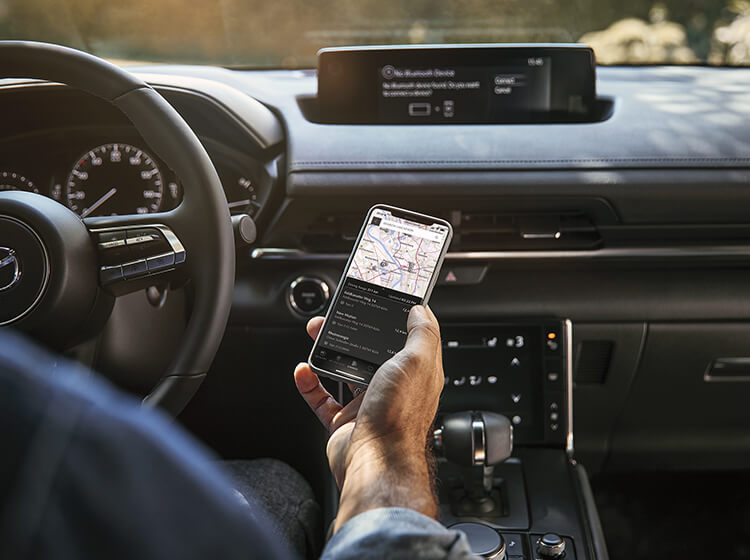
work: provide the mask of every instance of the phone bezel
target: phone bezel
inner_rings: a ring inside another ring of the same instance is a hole
[[[403,218],[424,224],[439,224],[448,227],[448,233],[440,254],[431,279],[421,305],[427,305],[438,278],[440,270],[453,236],[453,229],[450,223],[440,218],[384,204],[376,204],[369,209],[364,220],[345,266],[326,314],[320,332],[322,332],[330,314],[337,304],[348,271],[366,228],[374,211],[380,209],[388,211],[395,217]],[[369,384],[336,372],[332,372],[315,365],[313,360],[318,344],[318,338],[314,343],[308,358],[308,363],[314,373],[361,387],[367,387]]]

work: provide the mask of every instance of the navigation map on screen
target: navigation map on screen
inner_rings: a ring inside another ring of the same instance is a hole
[[[365,232],[347,273],[348,277],[353,278],[423,298],[427,291],[445,240],[445,233],[430,228],[438,227],[415,223],[402,218],[374,216],[366,227]]]
[[[328,370],[346,374],[367,382],[376,368],[402,348],[405,342],[407,316],[412,306],[422,303],[429,288],[449,233],[449,228],[441,223],[426,224],[395,216],[386,209],[377,208],[373,212],[352,258],[339,294],[327,318],[315,356],[318,360],[327,364]]]

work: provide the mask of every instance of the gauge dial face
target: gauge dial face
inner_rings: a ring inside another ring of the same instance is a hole
[[[36,193],[39,193],[38,189],[32,181],[23,175],[19,173],[8,171],[0,171],[0,191],[13,190],[18,190]]]
[[[161,208],[164,192],[163,180],[154,159],[142,149],[128,144],[118,143],[111,143],[96,147],[81,156],[76,162],[66,182],[65,201],[70,209],[82,217],[104,215],[141,214],[156,212]]]

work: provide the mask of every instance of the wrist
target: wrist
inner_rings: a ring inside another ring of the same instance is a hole
[[[424,446],[419,449],[411,445],[403,446],[397,444],[387,448],[377,445],[360,446],[349,457],[341,491],[341,496],[335,530],[357,514],[373,509],[388,507],[405,507],[434,518],[437,513],[437,503],[434,492],[433,475]]]

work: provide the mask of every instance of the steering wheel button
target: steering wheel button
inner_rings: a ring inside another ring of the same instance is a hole
[[[143,235],[136,237],[128,237],[126,241],[128,246],[151,242],[157,240],[158,238],[157,236],[149,235]]]
[[[124,241],[126,238],[126,230],[116,230],[114,231],[99,232],[97,235],[98,240],[100,244],[105,243],[112,241]]]
[[[146,236],[150,236],[161,237],[158,229],[151,227],[146,227],[144,228],[132,228],[127,230],[127,237],[129,240],[132,239]]]
[[[109,284],[121,280],[123,277],[123,271],[120,265],[114,266],[105,266],[100,268],[100,280],[103,285]]]
[[[136,277],[144,275],[148,272],[147,264],[145,259],[141,259],[133,262],[123,264],[122,267],[123,275],[126,279],[130,279]]]
[[[174,253],[168,253],[166,254],[160,255],[148,258],[147,262],[148,272],[154,272],[161,271],[174,266],[175,261],[175,257]]]
[[[126,241],[122,239],[120,240],[113,240],[101,242],[98,245],[101,250],[107,250],[121,247],[125,247]]]

